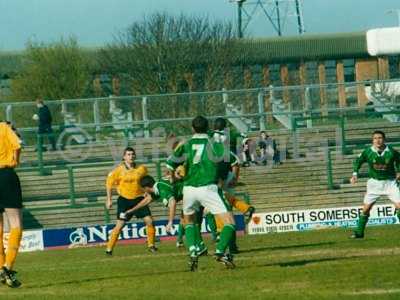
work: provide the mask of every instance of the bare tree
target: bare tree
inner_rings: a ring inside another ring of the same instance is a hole
[[[232,64],[233,59],[235,40],[233,27],[230,23],[218,22],[211,22],[208,18],[182,15],[174,16],[163,13],[157,13],[132,24],[128,29],[116,35],[114,42],[100,51],[99,62],[103,69],[114,74],[118,74],[122,81],[131,86],[132,94],[148,94],[175,93],[202,90],[210,86],[217,88],[223,88],[223,72]],[[196,99],[184,99],[172,97],[168,103],[172,104],[171,116],[176,117],[180,115],[180,111],[188,112],[193,107],[200,108],[200,103],[190,103]],[[159,117],[162,112],[164,117],[166,112],[162,108],[164,103],[157,103],[154,99],[152,107],[159,107],[159,111],[152,111]]]

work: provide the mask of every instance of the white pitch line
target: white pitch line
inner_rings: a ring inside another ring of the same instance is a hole
[[[400,293],[400,289],[367,289],[363,291],[346,292],[342,294],[344,295],[374,295],[391,294],[395,294]]]

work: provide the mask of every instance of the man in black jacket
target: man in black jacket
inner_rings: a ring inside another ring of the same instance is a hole
[[[47,135],[50,143],[51,143],[52,149],[54,152],[56,149],[56,144],[55,139],[51,125],[52,121],[52,118],[51,113],[49,109],[40,98],[36,100],[36,104],[38,108],[38,113],[33,116],[33,119],[38,121],[38,134],[43,135]],[[44,151],[47,148],[43,148]]]

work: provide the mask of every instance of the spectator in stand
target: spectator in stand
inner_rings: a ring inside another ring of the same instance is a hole
[[[36,103],[38,110],[37,114],[33,115],[33,119],[38,122],[38,134],[43,135],[47,135],[49,141],[51,145],[51,150],[54,151],[56,150],[56,144],[55,139],[52,128],[52,118],[51,113],[47,105],[45,105],[42,99],[38,98],[36,101]],[[47,151],[47,149],[41,145],[43,151]]]
[[[242,158],[242,166],[245,167],[249,167],[251,163],[256,164],[255,153],[255,145],[254,141],[250,138],[249,137],[245,137],[242,142],[242,154],[241,152]]]
[[[268,160],[271,160],[275,163],[273,164],[277,164],[281,163],[280,160],[280,153],[278,149],[277,150],[277,146],[276,142],[264,131],[260,131],[260,137],[258,142],[258,146],[260,150],[260,155],[262,159],[263,164],[266,165]]]

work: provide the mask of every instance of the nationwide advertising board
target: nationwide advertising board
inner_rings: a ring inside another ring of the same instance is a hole
[[[24,252],[62,248],[70,248],[82,246],[89,246],[104,243],[107,241],[110,234],[115,225],[113,224],[105,224],[103,225],[98,225],[78,227],[57,229],[29,230],[23,232],[20,251]],[[137,223],[127,223],[121,233],[119,238],[121,243],[141,243],[147,237],[145,224],[141,222]],[[178,220],[174,225],[173,229],[171,233],[167,233],[166,226],[167,220],[161,220],[154,223],[156,230],[156,237],[161,240],[166,239],[172,239],[177,235],[178,227]],[[244,233],[245,228],[245,224],[243,215],[236,215],[235,218],[237,230]],[[209,229],[206,225],[204,219],[201,228],[203,233],[209,232]],[[4,236],[4,246],[7,247],[8,237],[8,232]]]
[[[51,229],[43,230],[44,249],[48,249],[84,246],[88,246],[106,242],[114,226],[113,224],[106,224],[104,225],[87,226],[61,229]],[[128,243],[143,242],[147,235],[146,232],[146,227],[144,223],[140,222],[141,223],[127,223],[120,235],[120,241],[123,243]],[[156,236],[160,239],[169,239],[177,235],[178,223],[175,223],[172,233],[167,233],[166,228],[167,220],[161,220],[159,221],[155,221]],[[244,219],[243,215],[237,215],[235,218],[238,231],[244,231],[245,227]],[[205,233],[209,231],[203,219],[202,228],[202,232]]]
[[[361,207],[341,207],[337,208],[322,208],[305,210],[291,211],[281,211],[265,213],[260,213],[254,214],[248,226],[248,234],[261,234],[296,231],[302,231],[329,228],[338,227],[355,227],[360,213],[361,213]],[[400,222],[395,215],[395,208],[391,205],[375,205],[371,211],[368,225],[377,225],[396,224]]]

